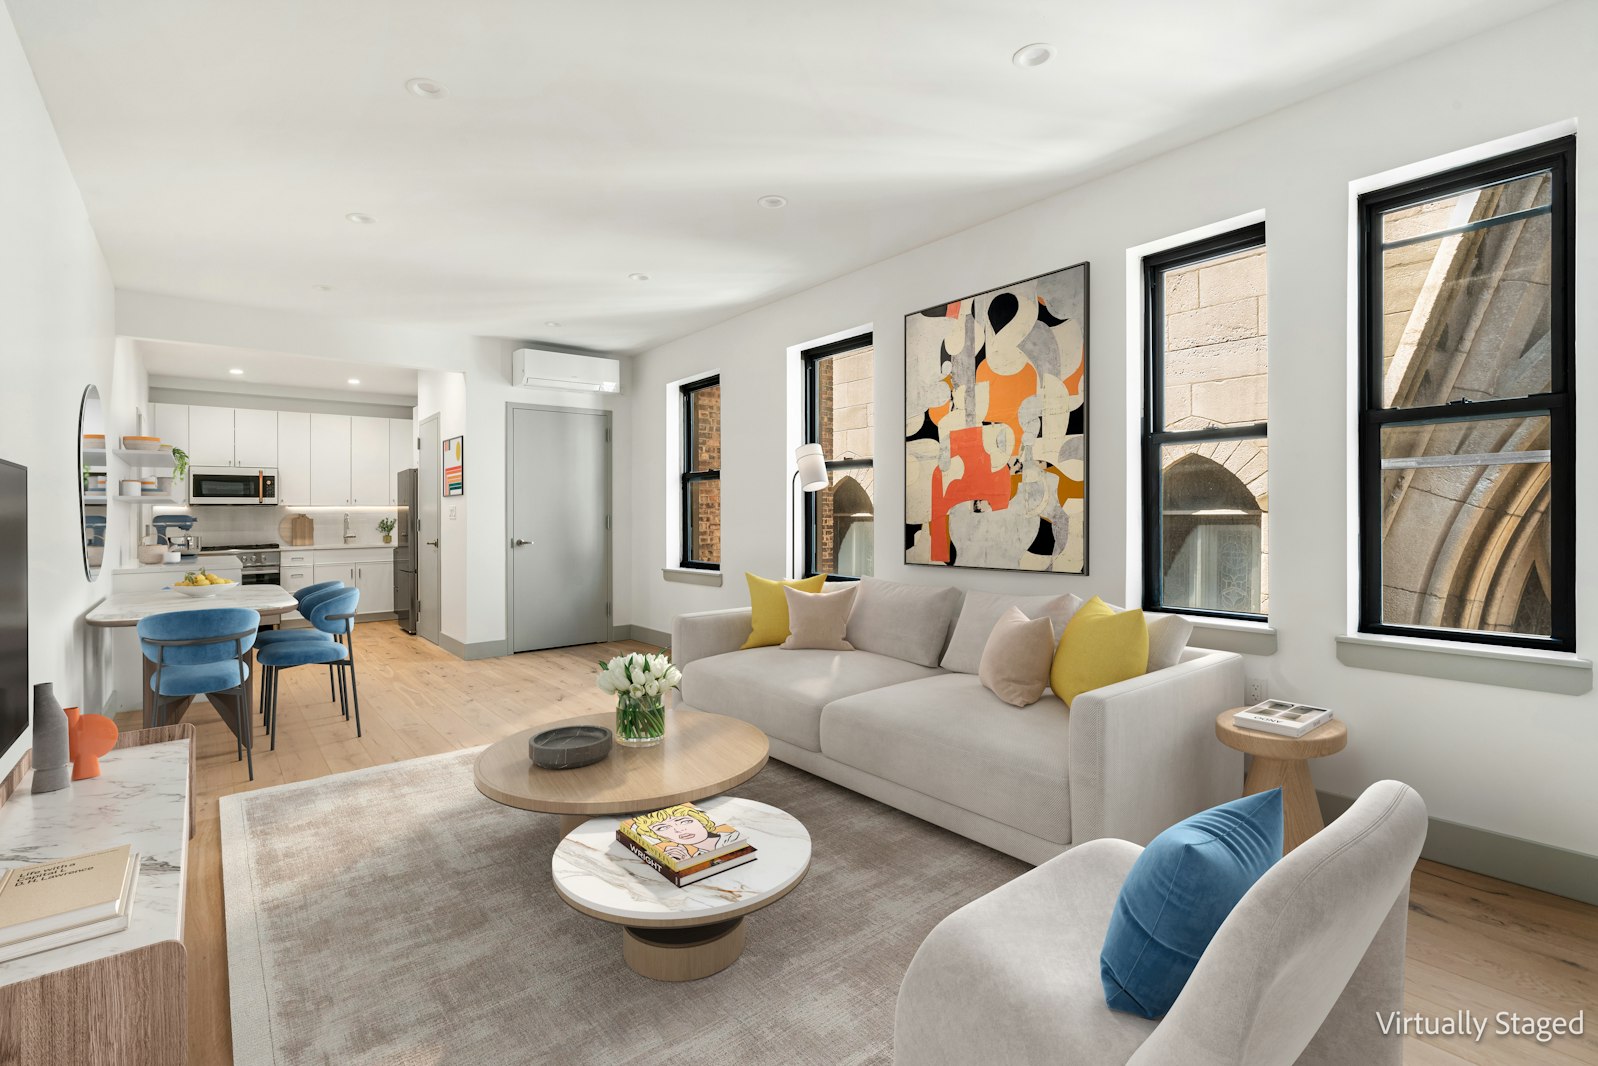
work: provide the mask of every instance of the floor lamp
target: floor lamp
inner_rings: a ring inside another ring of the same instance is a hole
[[[809,442],[798,447],[795,452],[796,469],[793,476],[789,502],[793,501],[797,489],[809,494],[826,487],[829,480],[821,445]],[[789,524],[789,563],[795,563],[796,548],[793,522]],[[796,565],[793,572],[795,578],[801,577],[802,566]],[[797,509],[794,518],[800,518]]]

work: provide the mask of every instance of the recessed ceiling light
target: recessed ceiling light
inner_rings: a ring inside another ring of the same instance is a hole
[[[408,80],[405,84],[406,89],[416,96],[426,99],[439,99],[445,95],[447,89],[440,83],[429,78],[416,77]]]
[[[352,212],[345,215],[346,220],[352,223],[362,225],[368,225],[377,222],[376,218],[367,214],[356,212]]]
[[[543,324],[547,327],[552,328],[560,328],[561,323],[557,321],[547,321]]]
[[[347,379],[347,383],[353,386],[357,386],[361,384],[360,379],[356,378]]]
[[[1040,66],[1051,60],[1055,55],[1057,50],[1054,45],[1043,42],[1037,42],[1022,47],[1013,54],[1012,61],[1017,67],[1028,68]]]
[[[646,282],[650,280],[650,276],[647,274],[639,272],[636,272],[628,274],[628,278],[636,282]]]
[[[756,202],[760,207],[770,209],[778,209],[786,206],[788,202],[785,197],[778,195],[766,195],[758,198]]]
[[[228,372],[232,375],[244,375],[244,370],[240,368],[231,368]]]
[[[313,289],[320,292],[329,292],[333,290],[333,286],[326,284],[317,283],[312,285]]]

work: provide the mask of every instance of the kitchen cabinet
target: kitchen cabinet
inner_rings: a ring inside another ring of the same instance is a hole
[[[413,421],[401,419],[389,419],[389,456],[388,503],[395,506],[398,502],[397,495],[397,475],[402,471],[417,466],[417,460]]]
[[[350,502],[355,505],[376,506],[389,504],[394,492],[389,486],[390,476],[388,419],[375,417],[355,416],[350,418]]]
[[[190,445],[188,449],[191,465],[201,467],[234,467],[234,420],[232,408],[191,406],[189,410]]]
[[[351,485],[351,418],[347,416],[322,414],[311,414],[310,419],[311,482],[310,504],[322,506],[337,506],[350,504],[352,500]]]
[[[235,467],[257,469],[275,468],[278,464],[278,412],[269,410],[190,406],[189,411],[190,460],[193,465],[204,467]]]
[[[310,414],[302,412],[281,411],[276,413],[278,446],[278,498],[281,503],[302,505],[311,503],[311,469]]]
[[[358,613],[362,615],[394,612],[394,564],[391,557],[385,561],[376,562],[370,561],[355,564],[354,583],[361,593]]]
[[[189,405],[152,402],[149,406],[150,414],[150,424],[146,433],[159,437],[163,442],[190,454]],[[188,502],[188,482],[186,474],[184,480],[173,480],[172,496],[180,505]]]
[[[337,580],[360,590],[357,616],[392,613],[394,609],[393,589],[394,567],[392,553],[389,549],[365,548],[361,549],[319,551],[314,553],[313,583]]]
[[[274,410],[235,409],[233,413],[234,419],[234,455],[235,465],[247,468],[277,468],[279,461],[278,438],[278,412]]]

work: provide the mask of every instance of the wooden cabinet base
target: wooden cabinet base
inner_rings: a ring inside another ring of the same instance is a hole
[[[741,955],[745,942],[744,920],[739,918],[704,926],[646,929],[622,928],[623,957],[630,968],[642,976],[659,981],[683,982],[705,978],[726,969]]]
[[[0,1064],[7,1066],[180,1066],[187,1062],[186,955],[181,942],[167,941],[0,988]]]

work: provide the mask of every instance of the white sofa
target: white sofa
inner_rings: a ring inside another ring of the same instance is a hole
[[[1242,795],[1243,756],[1219,743],[1213,731],[1216,714],[1243,701],[1242,659],[1233,653],[1185,649],[1176,665],[1078,696],[1069,709],[1050,692],[1030,707],[1012,707],[983,687],[975,673],[943,669],[944,654],[961,602],[954,593],[933,654],[741,648],[752,630],[749,608],[681,615],[673,621],[673,658],[684,674],[678,704],[749,721],[767,733],[773,757],[1031,863],[1042,863],[1078,843],[1107,836],[1143,843],[1188,815]],[[857,606],[848,633],[857,649],[902,647],[900,627],[938,634],[940,606],[894,613]],[[873,588],[912,588],[891,582],[873,582]]]

